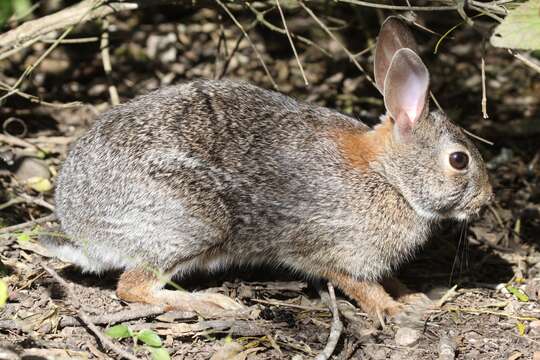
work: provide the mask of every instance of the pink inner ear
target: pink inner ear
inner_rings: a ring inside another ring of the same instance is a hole
[[[406,113],[408,117],[410,122],[413,123],[419,118],[423,110],[424,105],[425,101],[426,93],[425,83],[416,77],[414,73],[411,73],[405,80],[405,87],[406,91],[404,91],[402,102],[402,110]]]
[[[391,116],[398,122],[406,121],[410,127],[419,119],[427,105],[427,98],[429,83],[429,73],[419,57],[411,50],[407,48],[403,48],[396,52],[393,58],[384,83],[384,98],[386,107]]]

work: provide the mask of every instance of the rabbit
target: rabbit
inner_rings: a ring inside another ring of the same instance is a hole
[[[326,278],[373,316],[394,317],[403,312],[404,304],[388,294],[381,283],[427,241],[433,227],[444,219],[464,220],[476,215],[493,196],[487,171],[479,151],[456,124],[452,123],[442,111],[429,111],[429,72],[417,53],[412,33],[402,21],[392,16],[384,22],[375,48],[375,82],[384,99],[386,113],[374,128],[337,111],[296,100],[237,80],[198,80],[160,89],[104,111],[88,132],[74,143],[59,173],[55,192],[56,212],[64,236],[45,236],[43,242],[55,256],[78,265],[83,271],[99,273],[115,269],[122,270],[115,293],[122,301],[162,304],[170,308],[204,313],[243,308],[240,303],[222,294],[168,290],[163,287],[173,276],[184,276],[194,270],[210,272],[233,266],[267,265],[279,266],[310,278]]]

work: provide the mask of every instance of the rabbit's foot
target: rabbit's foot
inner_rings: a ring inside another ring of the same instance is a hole
[[[405,305],[393,299],[386,291],[382,285],[376,282],[366,281],[359,281],[348,275],[341,273],[333,273],[328,276],[330,281],[340,288],[343,292],[356,301],[363,311],[367,313],[374,321],[379,322],[379,325],[384,326],[387,320],[395,318],[404,311]]]
[[[143,270],[133,269],[122,274],[118,283],[116,292],[118,297],[123,300],[129,302],[138,302],[152,304],[162,305],[166,306],[167,310],[174,310],[194,312],[199,314],[204,317],[210,317],[225,312],[246,309],[243,305],[224,295],[215,293],[181,291],[162,289],[165,283],[153,274]]]
[[[382,283],[384,287],[399,303],[403,304],[402,311],[393,317],[394,322],[400,325],[405,325],[411,327],[417,327],[422,326],[424,318],[427,312],[435,306],[432,300],[426,295],[420,292],[415,292],[410,289],[404,284],[396,278],[390,278],[384,280]]]

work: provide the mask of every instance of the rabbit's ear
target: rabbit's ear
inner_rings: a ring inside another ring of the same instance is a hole
[[[417,53],[417,45],[411,32],[407,25],[403,21],[396,17],[388,17],[382,25],[377,42],[374,59],[374,74],[377,87],[382,94],[384,94],[384,84],[387,73],[395,53],[402,48],[408,48]]]
[[[424,115],[428,108],[429,74],[427,69],[418,55],[412,50],[408,48],[403,48],[396,52],[390,64],[384,84],[384,101],[388,113],[395,122],[397,126],[398,134],[405,137],[420,118]]]

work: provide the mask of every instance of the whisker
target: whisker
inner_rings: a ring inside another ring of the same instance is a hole
[[[459,236],[458,243],[454,257],[454,259],[452,265],[448,287],[452,286],[453,279],[454,275],[454,273],[458,259],[459,255],[459,251],[461,243],[461,236]],[[461,222],[460,225],[462,224]]]

